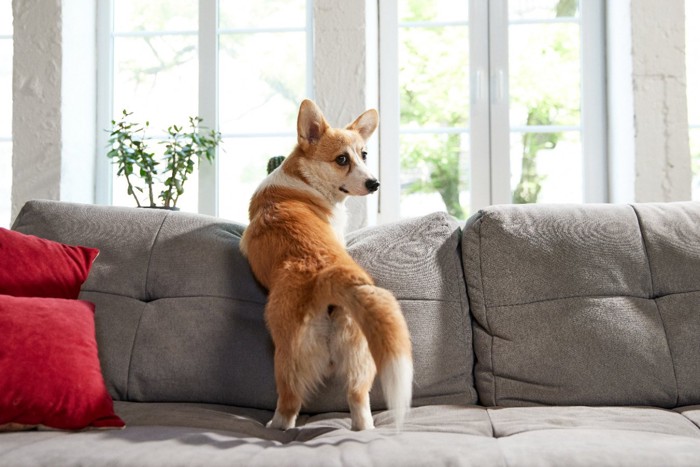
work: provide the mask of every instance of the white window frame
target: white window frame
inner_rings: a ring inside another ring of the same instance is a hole
[[[429,132],[459,131],[470,134],[471,154],[471,213],[489,205],[511,202],[510,175],[510,132],[525,131],[540,131],[544,132],[574,130],[581,132],[584,182],[584,202],[608,202],[606,113],[605,96],[605,64],[604,7],[603,0],[580,0],[580,19],[535,20],[534,23],[557,22],[579,22],[581,34],[581,90],[581,126],[511,127],[509,121],[508,75],[508,0],[469,0],[470,96],[470,128],[449,130],[443,129]],[[399,106],[398,71],[398,0],[383,0],[380,4],[380,110],[382,117],[380,128],[380,170],[382,182],[382,194],[379,207],[379,222],[397,221],[400,214]]]
[[[313,22],[313,0],[306,0],[306,26],[286,28],[219,29],[218,0],[199,0],[199,22],[197,31],[172,31],[153,33],[114,33],[113,0],[106,0],[97,2],[97,21],[98,37],[97,41],[98,65],[97,114],[98,128],[110,128],[114,112],[113,104],[114,74],[114,37],[121,36],[169,35],[198,35],[199,88],[198,93],[198,115],[203,118],[207,127],[215,130],[219,130],[219,38],[222,33],[245,33],[307,31],[307,65],[307,96],[313,97]],[[217,157],[212,164],[203,164],[199,166],[198,175],[199,188],[198,195],[198,213],[218,216],[219,170]],[[95,199],[98,204],[112,205],[113,181],[113,165],[106,157],[101,157],[100,150],[107,146],[109,136],[106,131],[99,131],[97,136],[98,154],[96,166],[96,186]],[[297,135],[291,128],[290,132],[280,133],[224,133],[221,138],[240,137],[280,136],[287,137]]]

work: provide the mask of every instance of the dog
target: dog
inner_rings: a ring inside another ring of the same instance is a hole
[[[297,122],[297,145],[281,165],[265,178],[252,197],[249,206],[250,222],[243,235],[240,246],[256,278],[269,292],[264,314],[274,345],[274,369],[278,399],[275,413],[267,427],[285,430],[293,427],[303,404],[330,375],[336,374],[345,380],[352,430],[374,429],[369,399],[369,392],[378,371],[387,406],[395,413],[396,426],[400,427],[410,406],[412,394],[413,366],[409,332],[398,302],[390,292],[375,285],[372,278],[346,253],[344,236],[345,218],[344,202],[349,195],[362,196],[378,191],[379,183],[366,166],[366,143],[378,126],[378,111],[368,109],[346,128],[331,128],[317,105],[312,100],[304,100],[300,106]]]

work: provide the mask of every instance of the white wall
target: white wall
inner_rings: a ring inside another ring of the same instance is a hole
[[[54,199],[90,203],[94,201],[95,185],[95,151],[96,129],[95,106],[96,98],[95,3],[78,0],[13,0],[14,33],[13,86],[13,160],[12,219],[16,216],[24,203],[31,199]]]
[[[315,100],[332,126],[344,126],[350,123],[368,108],[378,108],[378,32],[376,0],[362,0],[349,2],[340,0],[314,0],[314,78]],[[348,232],[376,221],[377,203],[377,195],[365,197],[351,197],[346,203],[349,213]],[[374,134],[367,151],[372,155],[368,160],[374,174],[378,176],[378,134]]]
[[[689,146],[685,68],[685,0],[617,0],[607,2],[609,141],[611,202],[643,202],[689,200],[691,196],[691,171]]]

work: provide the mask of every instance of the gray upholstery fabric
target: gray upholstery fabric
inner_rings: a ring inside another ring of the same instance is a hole
[[[200,466],[238,465],[253,466],[398,466],[452,465],[467,466],[643,466],[696,466],[700,455],[700,430],[683,413],[647,408],[593,408],[587,407],[495,408],[452,406],[431,406],[412,409],[401,432],[395,432],[388,411],[374,414],[376,430],[351,432],[349,415],[336,413],[301,417],[298,427],[285,432],[265,429],[262,423],[270,417],[270,412],[215,405],[176,403],[171,404],[116,402],[115,409],[128,425],[124,430],[73,433],[59,432],[0,433],[0,465],[25,466]]]
[[[700,403],[700,293],[700,228],[700,203],[675,203],[660,205],[555,205],[493,206],[482,211],[467,222],[463,238],[463,258],[471,308],[475,321],[475,379],[481,402],[487,405],[520,406],[542,404],[569,405],[652,405],[664,407]]]
[[[62,242],[96,247],[101,250],[80,296],[96,304],[96,330],[102,368],[108,388],[114,399],[132,401],[178,401],[214,403],[273,410],[276,403],[272,359],[273,347],[263,321],[265,291],[256,283],[238,246],[244,227],[211,217],[158,210],[96,206],[34,200],[25,205],[13,226],[16,230]],[[460,227],[446,216],[441,214],[356,233],[349,241],[349,251],[383,285],[395,292],[406,314],[415,347],[415,404],[476,402],[472,379],[471,331],[459,253]],[[346,396],[337,382],[331,381],[304,409],[311,412],[347,410]],[[378,388],[372,394],[373,409],[385,407]]]

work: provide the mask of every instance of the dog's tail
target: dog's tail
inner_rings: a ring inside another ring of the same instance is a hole
[[[397,429],[401,427],[412,400],[413,369],[411,344],[407,325],[398,302],[392,293],[373,284],[359,267],[336,266],[326,270],[320,283],[331,287],[331,297],[340,299],[341,303],[333,303],[348,309],[360,327],[366,338],[379,375],[385,399],[389,409],[394,411]]]

